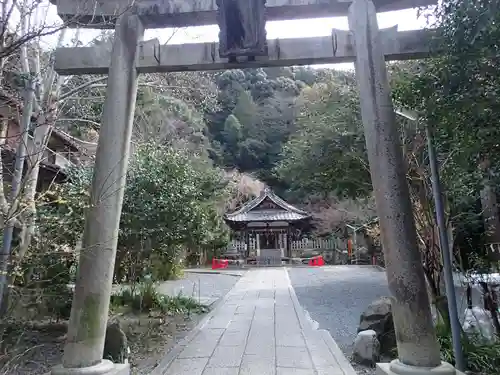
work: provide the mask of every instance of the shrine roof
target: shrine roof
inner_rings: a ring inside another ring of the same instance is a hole
[[[262,221],[266,222],[275,221],[285,221],[289,222],[294,221],[298,221],[310,218],[312,216],[305,211],[301,210],[285,201],[272,192],[270,189],[264,189],[260,195],[245,204],[237,210],[232,213],[228,213],[224,217],[226,221],[235,222],[251,222]],[[271,203],[269,207],[262,207],[263,203],[267,201]]]

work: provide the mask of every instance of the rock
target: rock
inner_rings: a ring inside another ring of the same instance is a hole
[[[380,343],[377,337],[377,333],[373,330],[366,330],[358,333],[354,343],[353,354],[353,360],[358,363],[363,365],[370,366],[374,366],[376,362],[380,361]]]
[[[130,352],[128,345],[126,334],[124,332],[121,328],[120,322],[118,320],[114,320],[108,324],[106,331],[104,351],[103,354],[103,358],[110,360],[115,363],[128,363],[128,356]]]
[[[380,344],[380,353],[392,355],[393,348],[396,348],[396,338],[392,313],[391,299],[388,297],[381,297],[370,304],[360,317],[360,322],[357,333],[368,330],[372,330],[376,332],[378,340]]]

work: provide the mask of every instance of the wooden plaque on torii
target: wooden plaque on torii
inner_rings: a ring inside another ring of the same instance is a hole
[[[266,0],[216,0],[217,8],[217,19],[220,30],[219,35],[219,54],[220,58],[229,58],[231,61],[237,57],[247,57],[252,59],[258,56],[267,56],[268,52],[265,27],[266,23]]]

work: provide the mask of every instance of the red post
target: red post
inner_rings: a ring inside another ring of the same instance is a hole
[[[323,256],[319,256],[318,262],[318,266],[323,266],[325,264]]]

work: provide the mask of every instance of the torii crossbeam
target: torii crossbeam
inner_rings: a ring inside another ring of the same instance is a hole
[[[218,58],[218,43],[202,43],[171,45],[160,45],[157,40],[153,40],[139,43],[139,51],[136,67],[139,73],[233,69],[303,65],[327,64],[354,62],[356,57],[353,34],[349,31],[333,30],[331,36],[281,39],[268,40],[269,52],[268,56],[240,63],[229,63],[227,59]],[[92,47],[61,48],[56,51],[56,71],[60,74],[66,75],[81,74],[108,74],[111,58],[111,46]],[[431,52],[429,46],[434,33],[429,30],[397,31],[397,27],[381,30],[381,42],[384,55],[387,60],[405,60],[429,57]]]

